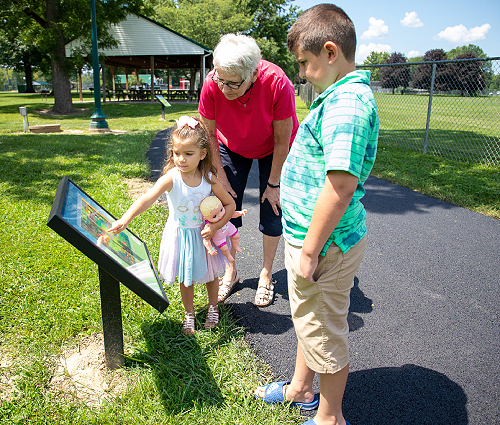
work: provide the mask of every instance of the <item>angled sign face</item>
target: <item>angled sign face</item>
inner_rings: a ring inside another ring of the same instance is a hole
[[[168,307],[169,303],[160,280],[145,243],[131,231],[127,229],[116,235],[105,232],[116,219],[67,177],[64,177],[59,184],[49,217],[47,225],[93,261],[110,275],[126,286],[145,301],[161,313]]]

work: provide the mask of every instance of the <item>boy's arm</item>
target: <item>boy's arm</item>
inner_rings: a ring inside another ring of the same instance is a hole
[[[338,224],[347,208],[357,187],[358,181],[357,177],[345,171],[329,171],[325,180],[325,184],[318,197],[314,210],[311,222],[305,238],[303,244],[300,262],[300,268],[302,277],[313,282],[313,275],[317,267],[320,253],[327,240]]]

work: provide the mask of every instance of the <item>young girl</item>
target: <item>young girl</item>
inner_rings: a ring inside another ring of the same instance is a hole
[[[169,215],[161,240],[158,269],[161,278],[168,284],[174,284],[177,276],[180,286],[181,296],[185,311],[183,330],[184,334],[194,334],[195,328],[194,303],[194,283],[206,283],[209,305],[205,328],[212,328],[218,324],[219,318],[217,301],[219,284],[217,276],[225,271],[224,259],[222,255],[212,256],[208,254],[203,245],[203,237],[209,239],[224,225],[228,222],[235,210],[235,202],[214,174],[215,170],[212,164],[212,157],[207,133],[198,120],[184,115],[177,122],[177,127],[172,133],[171,142],[163,175],[148,192],[138,198],[122,217],[112,225],[108,232],[118,233],[125,229],[131,220],[146,210],[166,191],[168,200]],[[200,202],[212,193],[220,199],[225,209],[225,214],[219,222],[204,226],[204,222],[200,209]]]

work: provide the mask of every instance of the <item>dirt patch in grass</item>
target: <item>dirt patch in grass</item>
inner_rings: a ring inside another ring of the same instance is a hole
[[[6,354],[0,352],[0,401],[8,401],[13,399],[17,391],[15,385],[15,381],[20,377],[11,373],[12,359]]]
[[[74,397],[88,405],[97,407],[105,400],[110,400],[124,393],[128,382],[123,370],[107,371],[105,363],[105,356],[103,338],[102,333],[94,333],[84,339],[78,345],[67,350],[58,358],[54,375],[49,384],[49,391]]]
[[[123,180],[127,187],[127,192],[132,199],[135,200],[143,194],[147,192],[154,184],[147,179],[133,178],[131,179],[125,179]],[[164,192],[160,197],[157,202],[166,208],[168,208],[168,204],[167,197]]]
[[[126,178],[122,180],[127,186],[127,192],[131,198],[135,200],[143,194],[147,192],[154,185],[148,179],[134,178],[130,179]]]

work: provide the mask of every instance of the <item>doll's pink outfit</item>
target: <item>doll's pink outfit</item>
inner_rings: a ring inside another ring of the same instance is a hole
[[[230,238],[237,234],[238,232],[235,226],[230,222],[229,222],[217,231],[211,240],[216,246],[220,248],[227,244],[227,238]],[[205,224],[210,223],[208,220],[205,220]]]

